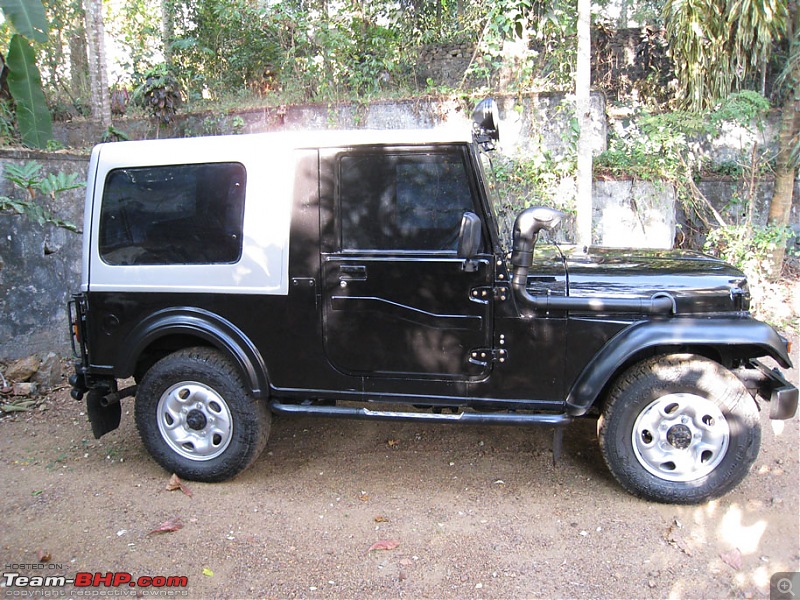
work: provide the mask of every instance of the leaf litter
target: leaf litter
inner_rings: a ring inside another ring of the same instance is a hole
[[[180,489],[186,496],[192,497],[193,493],[191,489],[176,475],[178,474],[173,473],[168,482],[166,486],[166,490],[170,491],[174,491]]]
[[[395,540],[380,540],[372,545],[367,552],[387,550],[391,550],[396,548],[401,544]]]
[[[180,517],[175,517],[163,522],[155,529],[151,530],[147,535],[161,534],[180,530],[183,526],[182,522]]]

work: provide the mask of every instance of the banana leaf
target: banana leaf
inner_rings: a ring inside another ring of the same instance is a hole
[[[52,136],[52,122],[42,87],[41,75],[36,64],[34,51],[29,42],[18,34],[12,37],[6,62],[9,71],[8,78],[8,87],[16,105],[17,122],[23,143],[28,147],[45,149]]]
[[[5,17],[11,24],[14,30],[21,35],[36,42],[43,42],[47,40],[48,34],[48,24],[43,3],[39,0],[0,0],[0,7]]]

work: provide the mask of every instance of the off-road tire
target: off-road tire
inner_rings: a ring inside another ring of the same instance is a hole
[[[622,374],[611,389],[598,422],[598,437],[602,454],[612,474],[624,488],[635,495],[660,502],[686,504],[700,503],[727,493],[745,478],[759,451],[761,434],[758,408],[742,382],[733,374],[718,363],[700,356],[687,354],[660,356],[638,363]]]
[[[259,456],[266,444],[270,430],[271,416],[266,401],[254,398],[245,383],[239,370],[219,350],[200,347],[178,351],[159,360],[143,376],[136,394],[135,409],[136,424],[145,447],[156,461],[166,470],[188,480],[218,482],[232,478],[250,466]]]

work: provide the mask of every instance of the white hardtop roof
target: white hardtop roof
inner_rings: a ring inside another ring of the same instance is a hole
[[[289,287],[288,267],[290,227],[296,164],[295,150],[376,145],[410,146],[470,142],[464,134],[454,135],[452,130],[430,129],[426,130],[406,130],[304,131],[121,142],[101,144],[94,148],[90,164],[84,221],[92,233],[84,237],[82,286],[84,290],[107,291],[209,292],[230,293],[287,294]],[[109,173],[116,169],[211,163],[216,162],[239,162],[247,167],[247,201],[245,206],[244,247],[240,261],[231,265],[108,265],[101,259],[98,247],[100,220],[97,213],[102,202],[104,187]]]
[[[447,128],[404,130],[348,130],[290,131],[250,134],[117,142],[98,145],[94,151],[101,153],[104,161],[120,164],[129,161],[140,164],[150,161],[154,164],[163,164],[212,160],[217,156],[234,154],[238,155],[254,153],[254,158],[260,153],[285,152],[292,149],[338,147],[350,147],[362,145],[418,145],[452,143],[471,143],[471,135],[462,128]]]

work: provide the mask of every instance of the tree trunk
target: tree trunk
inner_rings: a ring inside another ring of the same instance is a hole
[[[797,157],[793,157],[793,150],[800,142],[800,55],[800,48],[794,34],[800,30],[800,12],[796,3],[789,3],[789,25],[787,33],[790,45],[790,50],[785,73],[781,75],[788,84],[787,96],[782,108],[781,127],[779,135],[779,146],[775,170],[775,183],[768,216],[768,224],[786,227],[790,218],[794,188],[797,172]],[[772,277],[777,279],[780,275],[786,249],[784,244],[775,250],[769,270]]]
[[[85,13],[82,7],[76,6],[74,10],[78,11],[74,21],[74,28],[69,38],[70,84],[71,95],[75,99],[80,99],[85,102],[91,91],[87,45],[87,38],[85,26]]]
[[[591,12],[591,0],[578,0],[578,44],[576,78],[576,114],[580,131],[577,143],[577,170],[576,181],[577,187],[576,210],[577,214],[576,241],[578,248],[590,247],[592,241],[592,222],[593,216],[592,193],[592,179],[591,125],[591,32],[590,28]]]
[[[111,109],[105,51],[104,28],[102,10],[102,0],[84,0],[85,18],[88,56],[92,102],[92,116],[101,122],[103,129],[112,126]]]
[[[162,40],[164,59],[167,65],[172,66],[173,59],[172,44],[174,37],[175,24],[174,21],[174,0],[162,0],[161,5],[162,29]]]
[[[768,217],[769,225],[784,226],[788,224],[790,216],[797,169],[791,156],[793,147],[800,133],[800,89],[794,95],[787,100],[783,107],[779,140],[779,150],[776,162],[775,173],[775,184]],[[783,260],[785,255],[785,245],[781,245],[775,251],[770,271],[773,278],[779,278]]]

